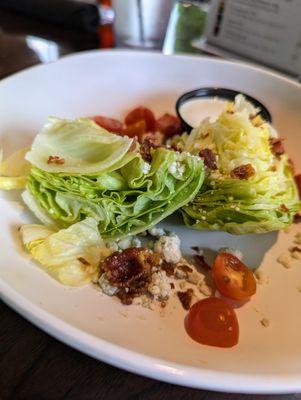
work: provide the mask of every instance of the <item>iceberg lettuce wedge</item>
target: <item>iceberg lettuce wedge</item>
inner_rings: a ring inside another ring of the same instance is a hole
[[[34,141],[32,148],[25,158],[33,164],[27,182],[27,189],[23,196],[26,203],[43,223],[61,228],[65,228],[88,217],[94,218],[98,223],[99,231],[103,238],[109,239],[138,233],[151,227],[193,199],[201,187],[204,177],[202,160],[188,153],[179,153],[163,148],[152,149],[150,164],[142,158],[138,145],[128,138],[110,134],[89,121],[83,120],[69,122],[52,119]],[[75,135],[76,147],[67,144],[73,139],[71,135]],[[96,152],[97,143],[103,143]],[[48,163],[51,155],[54,162]],[[88,145],[91,138],[91,147]],[[112,146],[109,152],[110,142]]]
[[[275,138],[276,132],[268,123],[262,121],[250,104],[246,102],[239,96],[218,118],[215,122],[204,120],[200,127],[193,130],[190,136],[178,139],[185,150],[197,155],[202,149],[210,149],[216,157],[217,170],[206,169],[206,175],[204,184],[198,194],[191,203],[182,209],[184,220],[187,225],[195,229],[216,230],[223,230],[234,234],[259,233],[277,230],[289,226],[292,222],[294,214],[299,211],[300,205],[297,190],[286,153],[275,155],[272,150],[270,139]],[[240,179],[232,174],[235,168],[250,164],[253,168],[255,174],[246,179]]]

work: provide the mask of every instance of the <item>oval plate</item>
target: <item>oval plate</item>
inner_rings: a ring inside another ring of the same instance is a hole
[[[301,391],[301,293],[297,290],[301,283],[300,261],[295,261],[291,270],[284,269],[275,259],[293,242],[293,235],[300,227],[294,226],[290,233],[280,232],[260,235],[232,236],[227,233],[194,231],[186,228],[176,215],[162,225],[178,232],[185,253],[191,253],[190,246],[196,245],[213,250],[226,246],[238,248],[243,252],[246,263],[252,266],[260,265],[270,282],[258,286],[258,291],[254,299],[237,311],[241,329],[240,342],[234,349],[221,349],[202,346],[194,342],[186,335],[183,322],[185,313],[176,302],[172,303],[161,313],[136,306],[126,307],[89,286],[81,289],[69,289],[57,283],[29,259],[20,246],[17,229],[24,222],[33,221],[33,217],[20,206],[19,193],[0,193],[1,237],[0,289],[3,300],[30,321],[62,341],[94,357],[121,368],[157,379],[191,387],[233,392],[272,393]],[[124,51],[94,51],[66,57],[53,64],[34,67],[0,82],[0,127],[3,147],[9,152],[29,143],[49,115],[70,118],[98,114],[119,118],[136,105],[150,106],[158,116],[166,112],[175,113],[175,101],[182,93],[204,86],[227,87],[248,93],[267,105],[273,116],[275,126],[284,137],[287,150],[296,163],[297,171],[301,171],[299,151],[301,147],[301,92],[300,85],[268,71],[246,65],[208,58],[188,56],[165,56],[160,54]],[[260,321],[264,316],[271,322],[268,328],[262,326]]]

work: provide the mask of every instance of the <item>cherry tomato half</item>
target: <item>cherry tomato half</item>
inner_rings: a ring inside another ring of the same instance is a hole
[[[141,106],[134,109],[130,112],[129,112],[125,118],[125,124],[129,126],[134,124],[141,120],[145,121],[146,126],[146,130],[147,132],[154,131],[156,121],[153,113],[150,109]]]
[[[180,119],[177,117],[166,113],[157,120],[156,124],[156,128],[162,133],[163,133],[166,138],[171,137],[175,135],[180,134],[182,131]]]
[[[256,281],[253,272],[236,257],[229,253],[224,252],[217,255],[213,265],[212,272],[213,280],[217,289],[219,290],[221,294],[235,300],[248,300],[256,291]]]
[[[220,347],[232,347],[238,343],[239,335],[239,327],[237,318],[233,307],[227,302],[219,298],[211,297],[199,301],[190,308],[185,320],[185,327],[188,334],[192,339],[202,344]]]
[[[301,174],[298,174],[297,176],[296,174],[294,178],[298,189],[300,199],[301,197]]]
[[[102,127],[110,132],[119,133],[119,135],[122,131],[123,127],[122,121],[121,123],[120,121],[115,119],[109,118],[102,116],[98,115],[100,116],[94,116],[93,119],[95,123]]]
[[[133,137],[137,136],[140,141],[141,139],[143,134],[146,133],[146,124],[144,120],[141,120],[131,125],[129,125],[124,128],[122,132],[122,135],[127,135],[125,136]]]

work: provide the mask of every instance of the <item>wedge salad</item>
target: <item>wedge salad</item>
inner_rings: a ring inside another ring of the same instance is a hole
[[[24,247],[31,255],[51,276],[64,285],[76,287],[91,283],[105,294],[116,297],[124,304],[140,304],[151,309],[158,305],[163,309],[171,297],[176,296],[185,310],[189,310],[185,323],[188,334],[199,343],[222,347],[232,347],[238,342],[239,332],[237,318],[232,305],[224,299],[241,303],[250,299],[256,292],[256,280],[254,274],[242,261],[242,255],[232,249],[221,249],[212,265],[207,264],[201,247],[192,247],[192,259],[182,257],[179,236],[154,225],[177,211],[179,225],[184,220],[187,227],[199,230],[222,230],[233,234],[260,233],[282,229],[301,219],[298,213],[300,206],[299,196],[292,165],[274,128],[260,117],[259,112],[239,94],[234,102],[230,102],[215,121],[205,120],[189,134],[182,131],[180,120],[167,113],[157,119],[149,108],[138,107],[127,114],[124,122],[102,116],[72,120],[50,117],[28,148],[21,149],[4,160],[0,150],[0,188],[5,190],[22,189],[21,199],[41,223],[23,225],[19,230]]]

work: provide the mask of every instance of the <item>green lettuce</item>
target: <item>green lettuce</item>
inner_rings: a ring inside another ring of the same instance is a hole
[[[227,109],[213,122],[206,120],[188,136],[176,139],[185,151],[197,154],[203,149],[210,149],[216,156],[217,170],[207,169],[204,183],[198,194],[191,203],[181,209],[186,224],[194,229],[221,230],[234,234],[259,233],[276,230],[287,227],[292,223],[293,217],[300,207],[298,193],[286,153],[276,156],[271,152],[270,139],[277,135],[274,129],[259,116],[253,117],[257,111],[239,95],[234,104],[229,104]],[[238,179],[230,173],[236,168],[250,163],[255,170],[255,174],[248,179]]]
[[[100,236],[97,225],[97,221],[92,218],[86,218],[86,219],[67,228],[57,232],[42,225],[35,224],[23,225],[20,230],[21,237],[24,245],[31,254],[34,260],[40,263],[46,270],[49,274],[63,284],[71,286],[81,286],[90,282],[98,276],[100,261],[107,257],[110,253]]]
[[[32,148],[25,158],[33,164],[27,182],[27,189],[23,196],[24,201],[43,223],[61,228],[65,228],[88,217],[94,218],[98,223],[99,231],[103,238],[109,239],[138,233],[149,228],[192,200],[199,190],[204,179],[203,164],[200,158],[186,153],[179,153],[162,148],[152,149],[150,163],[146,162],[140,154],[139,147],[131,139],[108,133],[90,121],[82,120],[71,122],[51,119],[34,141]],[[56,156],[64,160],[64,163],[49,163],[49,156]],[[101,154],[102,148],[94,149],[97,143],[102,143],[105,154]],[[76,146],[72,142],[70,131],[75,132]],[[112,140],[111,154],[109,150],[111,136]],[[122,147],[122,151],[116,144]]]
[[[21,189],[25,188],[27,179],[30,169],[30,163],[24,159],[25,155],[29,149],[26,147],[13,153],[7,158],[3,161],[3,152],[0,148],[0,189],[6,190]]]

